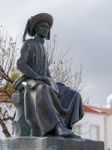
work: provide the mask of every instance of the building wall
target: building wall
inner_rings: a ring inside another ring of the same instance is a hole
[[[105,145],[105,150],[112,150],[112,116],[105,115],[101,114],[85,113],[85,114],[82,120],[78,122],[75,126],[77,127],[73,129],[75,130],[75,132],[80,135],[81,135],[82,138],[86,138],[88,139],[100,141],[104,141]]]
[[[112,116],[109,116],[108,119],[107,130],[108,128],[108,146],[110,149],[111,150],[112,150]]]
[[[80,137],[82,137],[94,140],[104,140],[104,117],[102,115],[89,113],[85,113],[85,114],[82,120],[77,123],[76,126],[78,126],[78,128],[76,128],[76,133],[80,135],[82,136]]]

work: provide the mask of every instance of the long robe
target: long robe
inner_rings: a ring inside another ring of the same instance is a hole
[[[43,43],[44,44],[43,40],[37,36],[33,39],[32,39],[25,41],[21,49],[21,53],[20,57],[17,62],[17,66],[19,70],[23,73],[24,79],[22,76],[19,80],[20,84],[24,81],[28,84],[29,88],[25,88],[24,97],[24,102],[25,118],[27,122],[31,127],[33,132],[32,134],[37,136],[39,135],[43,136],[45,135],[54,129],[57,124],[57,123],[61,121],[67,128],[71,128],[73,124],[82,118],[83,114],[82,102],[81,97],[79,93],[75,93],[74,97],[72,98],[67,107],[62,107],[65,106],[61,104],[58,97],[58,88],[56,84],[55,83],[50,85],[46,82],[43,80],[38,80],[37,77],[40,76],[44,76],[49,77],[50,81],[52,81],[51,83],[53,83],[53,81],[50,75],[48,67],[48,62],[47,57]]]

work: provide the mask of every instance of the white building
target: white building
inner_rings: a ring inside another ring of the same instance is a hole
[[[102,141],[104,141],[105,145],[105,150],[112,150],[112,108],[104,108],[87,105],[84,105],[85,114],[82,120],[76,124],[74,129],[77,134],[81,135],[81,137],[93,140]]]

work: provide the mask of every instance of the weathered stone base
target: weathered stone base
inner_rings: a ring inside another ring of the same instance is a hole
[[[84,139],[77,140],[72,138],[68,138],[52,137],[24,137],[20,137],[18,138],[9,138],[0,142],[0,150],[104,150],[104,146],[103,142],[95,141],[88,140]]]

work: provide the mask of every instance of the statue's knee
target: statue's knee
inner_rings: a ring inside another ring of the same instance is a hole
[[[43,91],[49,87],[45,84],[40,84],[38,87],[39,92],[40,91]]]

